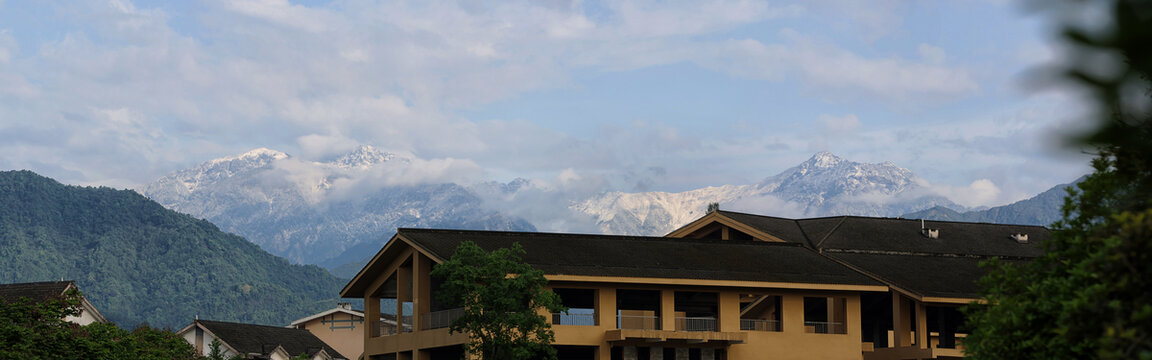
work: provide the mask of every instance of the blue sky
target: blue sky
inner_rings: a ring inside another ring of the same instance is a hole
[[[1030,90],[1027,74],[1060,54],[1047,24],[1010,1],[610,1],[414,1],[410,2],[269,0],[181,2],[115,0],[62,2],[0,0],[0,169],[29,169],[71,184],[137,187],[167,173],[213,159],[265,146],[307,159],[324,160],[364,144],[433,161],[429,181],[507,181],[516,177],[550,180],[575,176],[599,180],[605,190],[681,191],[704,186],[753,183],[826,150],[856,162],[891,162],[916,172],[936,191],[971,206],[997,205],[1027,197],[1088,172],[1087,157],[1061,145],[1063,134],[1076,130],[1083,107],[1073,92],[1060,89]]]

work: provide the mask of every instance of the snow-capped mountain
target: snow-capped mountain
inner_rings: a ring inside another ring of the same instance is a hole
[[[654,235],[667,233],[703,215],[708,203],[719,202],[724,209],[787,217],[810,217],[840,215],[893,216],[936,206],[964,208],[941,196],[932,194],[926,187],[927,182],[917,177],[910,171],[888,162],[873,164],[853,162],[826,152],[820,152],[798,166],[788,169],[757,184],[710,187],[677,193],[655,192],[631,193],[611,192],[572,205],[574,210],[594,217],[601,230],[608,233]]]
[[[413,160],[377,150],[369,146],[362,146],[352,152],[328,162],[315,162],[298,159],[279,151],[261,148],[240,155],[208,161],[200,165],[169,174],[146,186],[144,194],[169,208],[211,221],[223,229],[246,237],[268,251],[296,262],[333,267],[360,260],[376,251],[398,227],[433,227],[502,230],[536,230],[529,222],[480,207],[482,201],[468,189],[453,183],[413,183],[402,181]]]

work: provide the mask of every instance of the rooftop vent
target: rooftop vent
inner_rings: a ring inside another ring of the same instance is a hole
[[[1021,244],[1026,244],[1030,241],[1029,240],[1028,234],[1024,233],[1015,233],[1010,236],[1017,242]]]
[[[939,238],[939,229],[923,228],[921,231],[922,235],[923,235],[931,239],[935,239]]]
[[[921,219],[921,234],[926,237],[932,239],[939,239],[939,229],[927,228],[923,219]]]

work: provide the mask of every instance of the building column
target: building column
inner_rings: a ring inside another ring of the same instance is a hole
[[[624,346],[622,349],[622,356],[623,360],[638,360],[638,354],[636,346]]]
[[[676,330],[675,305],[675,291],[671,290],[661,290],[661,309],[660,313],[661,319],[661,330],[670,331]]]
[[[364,342],[367,343],[379,330],[376,321],[380,320],[380,303],[379,298],[374,295],[365,295],[364,300],[364,312],[366,328],[364,330]]]
[[[701,359],[704,360],[715,360],[715,354],[716,350],[712,348],[702,348],[700,349],[701,355]]]
[[[739,293],[728,291],[723,291],[718,293],[718,317],[719,325],[717,330],[724,332],[736,332],[740,331],[740,304]]]
[[[404,325],[403,317],[404,313],[403,308],[404,303],[411,300],[411,293],[410,288],[411,286],[412,272],[410,267],[401,266],[396,270],[397,278],[397,294],[396,305],[397,327],[397,333],[404,333]]]
[[[431,288],[431,279],[430,274],[432,261],[419,252],[413,253],[413,280],[412,284],[413,290],[413,331],[419,331],[426,326],[422,321],[422,315],[430,312],[431,298],[430,290]]]
[[[911,304],[915,309],[916,319],[916,345],[922,349],[927,349],[929,344],[929,338],[927,328],[927,317],[924,303],[913,300],[910,300]]]
[[[414,352],[413,360],[433,360],[429,351],[425,350],[416,350],[412,351]]]
[[[610,328],[614,329],[618,327],[617,312],[617,305],[616,290],[612,288],[601,288],[596,291],[596,299],[595,308],[598,326]]]
[[[893,348],[906,347],[910,346],[911,328],[910,330],[911,321],[909,311],[903,296],[897,292],[891,291],[892,303],[893,325],[893,340],[891,346]]]
[[[595,360],[611,360],[611,346],[607,344],[603,344],[599,346],[598,345]]]
[[[791,333],[796,334],[805,332],[804,317],[804,305],[803,296],[799,295],[783,295],[781,298],[781,329],[783,333]]]

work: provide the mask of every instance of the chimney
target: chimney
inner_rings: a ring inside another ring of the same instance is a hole
[[[345,310],[351,310],[351,303],[347,302],[338,302],[337,307],[337,308]]]
[[[1029,240],[1028,234],[1024,233],[1013,233],[1015,234],[1011,234],[1011,236],[1017,243],[1022,244],[1026,244],[1030,241]]]
[[[921,234],[926,237],[932,239],[939,239],[939,229],[927,228],[923,219],[921,219]]]

